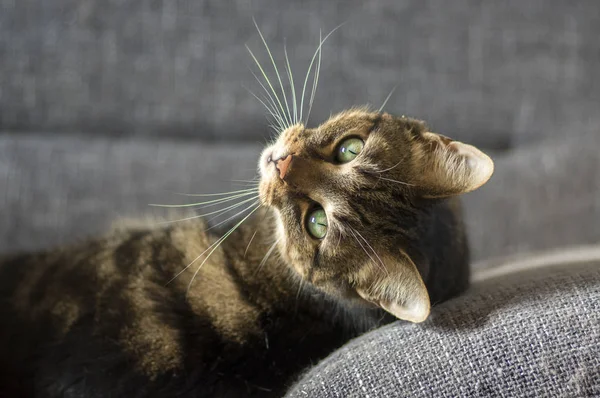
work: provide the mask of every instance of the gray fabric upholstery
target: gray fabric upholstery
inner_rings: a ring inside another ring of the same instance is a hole
[[[247,42],[267,66],[268,62],[250,18],[254,15],[282,65],[282,43],[286,40],[298,81],[302,78],[317,43],[320,27],[326,32],[347,20],[325,45],[319,90],[312,120],[321,122],[332,111],[369,102],[378,107],[392,88],[398,86],[386,109],[428,120],[436,131],[488,147],[509,147],[551,136],[597,133],[600,122],[600,44],[599,1],[584,0],[574,3],[555,0],[506,1],[440,0],[379,1],[263,0],[229,2],[188,0],[141,2],[124,2],[120,0],[0,0],[0,131],[67,131],[101,135],[156,134],[230,140],[234,138],[254,142],[267,134],[260,104],[241,85],[259,90],[247,68],[252,62],[243,45]]]
[[[115,222],[123,218],[149,217],[161,221],[183,218],[182,212],[151,208],[149,203],[191,203],[190,198],[181,197],[174,193],[212,193],[246,188],[246,184],[232,182],[233,179],[250,179],[254,177],[260,147],[250,145],[237,147],[199,143],[195,144],[164,141],[128,141],[104,139],[80,139],[69,136],[55,136],[51,141],[42,137],[0,135],[0,247],[0,251],[33,250],[76,241],[105,232]]]
[[[600,259],[596,262],[568,263],[553,267],[518,272],[480,282],[465,295],[435,308],[430,318],[423,324],[410,324],[398,322],[360,337],[336,352],[306,374],[288,393],[288,398],[418,397],[600,397]]]
[[[572,137],[520,149],[494,157],[495,171],[489,182],[479,190],[464,196],[464,206],[473,258],[477,260],[493,257],[585,243],[591,244],[600,242],[600,131],[596,136],[585,139]]]
[[[600,21],[600,1],[586,0],[569,3],[557,0],[502,1],[454,0],[359,1],[193,0],[130,2],[119,0],[0,0],[0,251],[32,250],[80,240],[103,232],[117,219],[147,216],[153,219],[176,219],[178,214],[148,207],[149,203],[185,203],[175,192],[204,193],[242,188],[231,179],[252,179],[263,138],[268,135],[262,107],[242,86],[260,91],[247,68],[252,62],[243,45],[247,42],[265,65],[269,64],[251,19],[255,16],[280,65],[285,39],[298,84],[316,47],[320,28],[325,32],[347,21],[325,44],[321,76],[310,125],[347,106],[370,103],[378,108],[393,87],[398,86],[385,110],[428,120],[432,130],[494,151],[496,174],[484,188],[465,196],[465,210],[474,260],[600,241]],[[599,261],[519,272],[477,284],[468,294],[435,308],[432,317],[422,325],[396,323],[356,339],[312,370],[290,391],[289,397],[516,396],[600,396],[600,274]],[[500,261],[476,263],[475,267],[493,271]]]

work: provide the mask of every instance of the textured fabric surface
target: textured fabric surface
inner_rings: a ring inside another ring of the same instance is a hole
[[[355,397],[507,397],[600,397],[600,261],[580,264],[570,263],[528,271],[517,272],[478,283],[464,296],[434,308],[431,317],[424,323],[415,325],[398,322],[365,335],[349,343],[307,373],[289,392],[288,397],[350,398]]]
[[[120,218],[147,215],[159,216],[167,214],[162,210],[150,208],[149,203],[185,203],[189,198],[178,197],[174,192],[197,193],[218,192],[244,188],[243,184],[230,180],[254,178],[259,149],[258,145],[227,145],[189,144],[164,141],[93,139],[87,140],[64,136],[44,137],[0,135],[0,230],[0,251],[35,249],[72,241],[103,232],[112,223]],[[576,244],[600,242],[600,152],[600,136],[593,140],[567,140],[501,154],[495,157],[496,173],[485,187],[464,197],[465,213],[474,260]],[[177,214],[169,214],[169,219],[178,219]]]
[[[488,147],[506,147],[539,138],[567,133],[571,136],[589,133],[600,125],[600,2],[594,0],[567,2],[556,0],[514,0],[498,2],[467,0],[347,1],[282,1],[278,0],[200,1],[193,0],[134,2],[118,0],[0,0],[0,129],[14,131],[64,131],[94,134],[151,134],[254,141],[262,138],[266,132],[261,106],[241,85],[259,90],[247,68],[252,62],[243,45],[247,42],[265,64],[269,64],[251,20],[255,16],[281,65],[285,39],[297,80],[301,79],[318,42],[319,28],[325,32],[346,21],[324,47],[320,84],[311,120],[322,121],[330,112],[369,102],[378,107],[393,87],[398,86],[386,109],[428,120],[436,131]]]
[[[542,145],[526,147],[494,157],[495,171],[489,182],[479,190],[464,196],[465,217],[467,222],[473,257],[476,260],[492,257],[586,243],[591,244],[600,242],[600,129],[597,135],[588,139],[569,137]]]

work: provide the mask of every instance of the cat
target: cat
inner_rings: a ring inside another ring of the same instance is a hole
[[[22,254],[3,259],[0,268],[0,397],[279,397],[301,372],[352,338],[396,319],[420,323],[428,317],[431,305],[448,299],[467,289],[469,278],[469,256],[458,195],[483,186],[493,173],[493,161],[477,148],[429,131],[423,121],[358,108],[342,112],[312,130],[300,123],[287,127],[259,159],[260,181],[257,189],[237,193],[242,200],[258,194],[258,203],[220,239],[200,218],[159,227],[118,230],[103,238],[71,247],[34,254]]]

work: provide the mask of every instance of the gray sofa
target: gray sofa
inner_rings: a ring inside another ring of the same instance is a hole
[[[124,217],[158,216],[146,204],[173,199],[172,192],[211,192],[235,188],[235,180],[254,178],[257,155],[268,133],[261,106],[242,86],[258,89],[247,67],[252,63],[244,48],[246,43],[266,61],[251,19],[254,15],[280,63],[284,38],[298,77],[305,71],[317,43],[321,27],[325,32],[346,21],[324,46],[320,83],[311,119],[313,125],[339,109],[368,102],[378,108],[394,85],[398,88],[385,107],[390,112],[426,119],[433,130],[476,145],[493,155],[497,172],[484,188],[464,197],[473,256],[474,286],[463,296],[435,307],[429,320],[416,326],[398,322],[356,339],[307,372],[288,393],[290,397],[502,396],[563,397],[600,396],[600,35],[600,2],[589,0],[569,4],[559,1],[345,1],[166,1],[126,2],[115,0],[0,0],[0,252],[37,249],[77,240],[105,231],[115,220]]]

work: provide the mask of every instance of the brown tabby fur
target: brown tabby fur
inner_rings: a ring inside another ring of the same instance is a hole
[[[355,336],[398,317],[419,323],[428,316],[429,306],[462,292],[468,285],[468,251],[457,195],[485,184],[493,169],[492,161],[476,149],[432,133],[419,121],[356,109],[339,114],[314,130],[297,124],[284,131],[274,145],[266,149],[260,161],[261,176],[260,197],[263,207],[236,230],[208,259],[186,291],[197,267],[191,267],[170,283],[166,283],[220,236],[206,232],[203,221],[182,222],[168,227],[117,231],[105,238],[76,246],[33,255],[19,255],[4,259],[0,268],[0,397],[219,397],[280,396],[300,372]],[[312,239],[305,229],[306,214],[318,204],[326,210],[329,228],[323,240]],[[364,139],[364,150],[350,164],[337,164],[333,157],[340,140],[352,136]],[[273,161],[292,154],[289,168],[283,174]],[[261,263],[273,243],[277,249]]]

